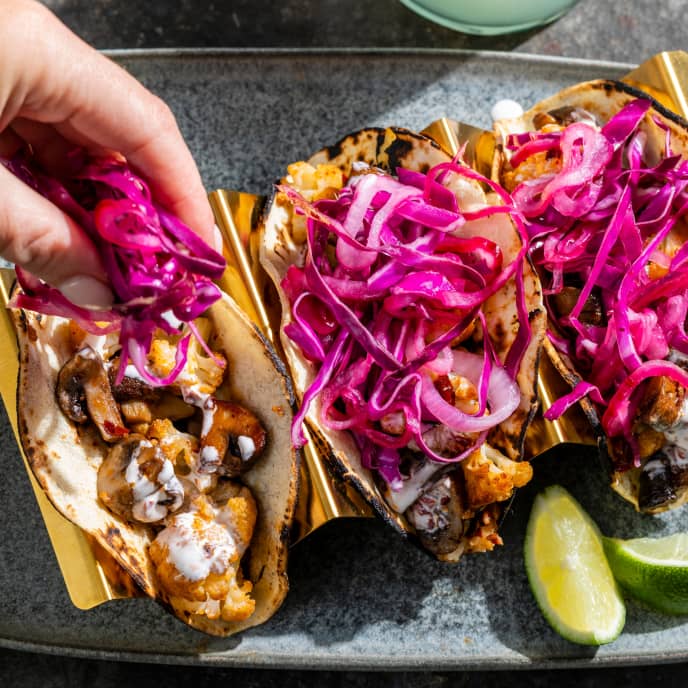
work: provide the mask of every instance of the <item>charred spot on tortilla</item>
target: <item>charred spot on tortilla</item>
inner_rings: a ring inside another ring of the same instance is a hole
[[[385,151],[387,157],[386,168],[389,171],[394,171],[398,167],[403,165],[404,158],[410,153],[413,148],[411,141],[395,138],[391,145],[386,148]],[[382,146],[383,141],[380,145]]]
[[[391,488],[391,474],[384,476],[364,455],[361,444],[350,431],[332,428],[321,410],[321,395],[311,396],[306,418],[312,440],[335,478],[356,489],[388,525],[444,560],[455,561],[466,551],[487,551],[501,542],[497,533],[499,505],[473,507],[453,489],[443,492],[448,485],[492,486],[495,499],[508,500],[512,490],[528,481],[531,473],[528,463],[519,468],[526,423],[532,418],[536,403],[536,366],[544,333],[545,317],[539,284],[531,266],[524,264],[525,287],[517,293],[509,276],[525,253],[524,243],[511,220],[498,220],[499,228],[467,224],[466,241],[497,249],[508,275],[485,311],[487,328],[470,321],[455,335],[453,347],[482,352],[483,337],[488,337],[503,367],[519,331],[528,330],[528,346],[518,366],[510,416],[487,434],[487,441],[496,445],[487,452],[476,448],[471,477],[464,479],[464,462],[452,464],[453,472],[447,484],[443,462],[462,450],[469,454],[480,433],[419,436],[418,445],[397,449],[408,442],[405,415],[380,412],[370,419],[366,431],[374,435],[386,434],[399,457],[405,452],[408,459],[398,460],[398,482]],[[312,266],[318,264],[338,271],[341,229],[334,224],[347,222],[344,207],[357,202],[357,189],[365,187],[373,200],[366,214],[363,205],[357,210],[366,222],[345,228],[359,243],[387,197],[406,185],[422,188],[425,181],[417,175],[449,177],[444,193],[455,198],[453,202],[487,217],[491,207],[480,184],[469,171],[463,174],[433,140],[401,128],[363,130],[313,155],[308,161],[291,164],[271,204],[266,208],[261,260],[279,292],[282,309],[281,341],[299,396],[303,397],[316,377],[318,362],[334,343],[328,332],[343,332],[341,321],[328,316],[313,329],[325,340],[320,354],[316,343],[308,353],[288,333],[298,326],[291,308],[303,308],[298,317],[302,321],[320,295],[312,290]],[[433,373],[427,394],[437,394],[447,405],[474,413],[479,405],[477,387],[469,380],[453,373],[451,381]],[[318,214],[347,197],[340,214],[331,214],[333,230],[323,239],[328,221]],[[348,401],[341,397],[330,405],[329,417],[346,418]],[[324,246],[323,256],[305,258],[307,230],[314,244]],[[340,285],[345,269],[326,277],[320,291]],[[412,321],[417,304],[399,302],[398,313]],[[469,271],[482,269],[487,253],[471,254]],[[428,492],[438,495],[436,508],[431,495],[415,515],[410,507]],[[363,306],[348,322],[353,327],[368,315]],[[440,327],[426,335],[428,343],[447,332]],[[462,237],[459,219],[446,253],[450,255],[453,236]],[[347,400],[363,393],[357,381]],[[388,182],[399,168],[405,180]],[[334,167],[343,174],[333,189]],[[423,419],[427,431],[434,425],[430,415]],[[309,273],[302,284],[296,276],[304,269]],[[524,293],[525,302],[520,312],[514,307]],[[293,288],[284,282],[290,274],[295,281]],[[375,297],[381,308],[387,293]],[[452,508],[444,510],[443,499],[448,498]],[[396,228],[404,222],[396,219],[389,225]],[[426,452],[434,453],[437,461],[427,459]],[[378,354],[391,364],[392,356]],[[385,237],[393,246],[397,238]],[[297,297],[304,306],[293,306]],[[379,375],[377,367],[368,380]]]

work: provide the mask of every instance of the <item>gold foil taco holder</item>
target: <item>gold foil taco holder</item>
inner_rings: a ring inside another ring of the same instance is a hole
[[[124,572],[84,532],[61,515],[50,502],[36,481],[22,452],[17,423],[17,398],[18,350],[16,336],[9,312],[5,307],[0,322],[0,392],[68,592],[74,606],[86,610],[110,600],[135,596],[137,592]],[[260,238],[256,228],[263,199],[257,195],[219,189],[208,196],[224,241],[228,267],[220,283],[222,288],[230,293],[271,342],[278,347],[278,317],[273,302],[265,298],[268,286],[257,259],[257,249]],[[338,484],[329,473],[315,442],[306,445],[293,539],[295,543],[322,525],[336,518],[371,516],[371,510],[349,486]],[[672,51],[657,54],[626,75],[622,80],[650,94],[664,106],[688,120],[688,52]],[[441,118],[423,130],[453,155],[465,144],[464,153],[483,174],[489,174],[494,141],[490,132],[447,118]],[[546,421],[540,412],[529,429],[526,440],[526,456],[532,458],[560,444],[595,444],[595,440],[579,409],[575,406],[557,421]],[[543,355],[540,364],[538,387],[542,408],[546,409],[564,388],[563,381],[547,357]],[[14,280],[14,270],[0,267],[0,296],[4,306],[8,304]]]

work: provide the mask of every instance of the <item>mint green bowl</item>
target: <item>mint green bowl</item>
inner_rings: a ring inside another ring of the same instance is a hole
[[[553,21],[569,10],[578,0],[400,0],[405,6],[429,20],[454,30],[477,35],[496,35],[524,30]]]

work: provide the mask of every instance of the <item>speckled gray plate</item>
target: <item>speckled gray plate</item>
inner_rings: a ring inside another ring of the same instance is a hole
[[[535,482],[520,493],[503,529],[506,545],[492,554],[468,557],[457,567],[436,563],[375,521],[341,521],[327,526],[293,549],[290,565],[291,591],[283,607],[270,622],[239,637],[220,641],[190,630],[149,600],[114,601],[85,613],[74,608],[68,598],[7,422],[2,418],[3,468],[0,488],[0,644],[8,647],[84,656],[166,662],[271,667],[401,669],[556,667],[688,660],[688,618],[661,617],[629,601],[626,629],[617,642],[596,650],[570,644],[558,637],[544,622],[529,591],[521,556],[524,526],[535,491],[555,481],[568,487],[595,517],[606,534],[624,537],[688,530],[688,510],[654,518],[640,516],[607,489],[593,451],[562,449],[537,460]],[[209,188],[225,187],[265,193],[286,164],[359,127],[392,124],[418,129],[443,114],[488,127],[491,104],[504,96],[529,104],[567,85],[594,77],[620,77],[630,66],[549,59],[511,54],[448,52],[226,52],[118,53],[116,59],[172,105]]]

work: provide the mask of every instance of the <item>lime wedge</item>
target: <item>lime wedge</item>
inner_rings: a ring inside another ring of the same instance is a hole
[[[627,540],[604,538],[604,545],[611,568],[619,584],[630,594],[655,609],[668,614],[688,614],[688,534],[681,533],[661,538],[640,538]]]
[[[561,486],[555,485],[546,489],[536,497],[528,523],[524,548],[526,570],[532,591],[540,608],[550,625],[563,637],[572,642],[589,645],[599,645],[611,642],[619,636],[625,623],[625,605],[606,558],[601,535],[596,525],[572,496]]]

